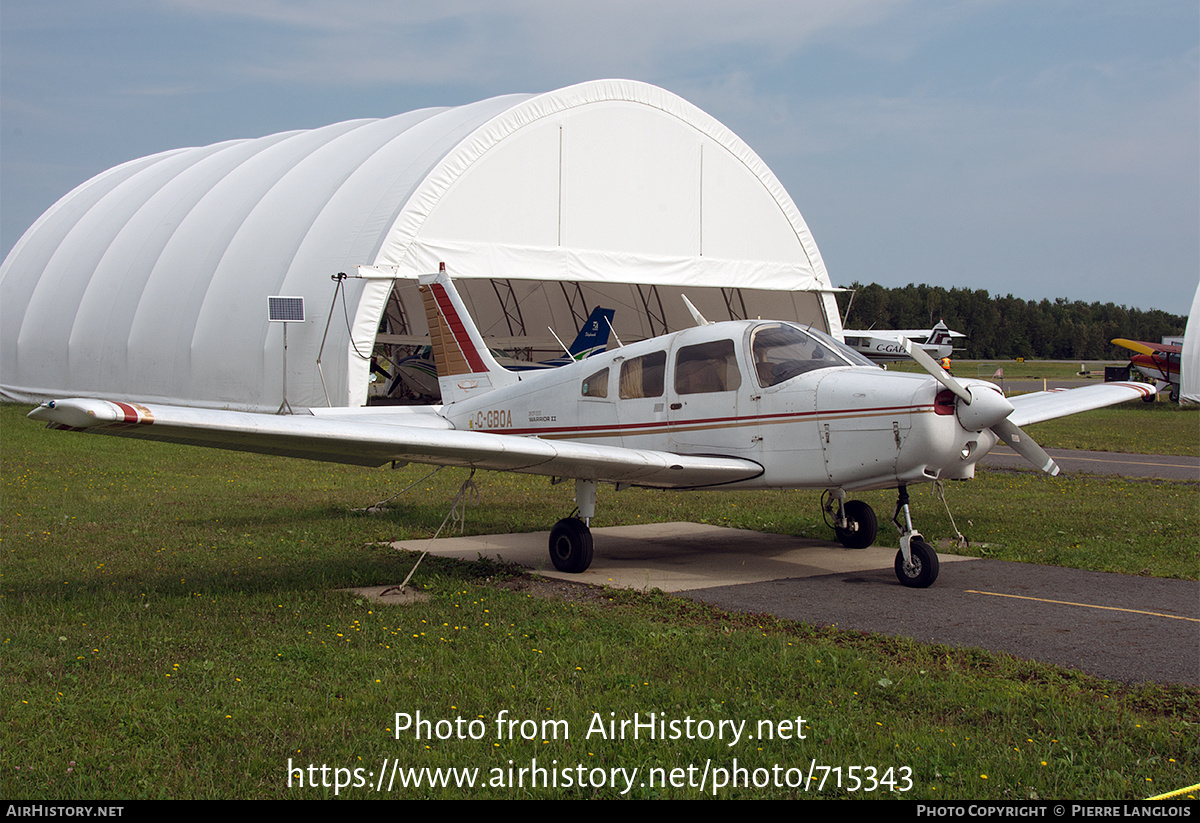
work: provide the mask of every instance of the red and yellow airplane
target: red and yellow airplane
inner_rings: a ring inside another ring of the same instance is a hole
[[[1129,340],[1123,338],[1111,339],[1111,343],[1135,352],[1130,359],[1131,365],[1147,378],[1155,381],[1158,393],[1169,389],[1171,402],[1179,402],[1180,396],[1182,346]],[[1150,403],[1153,399],[1153,395],[1144,399]]]

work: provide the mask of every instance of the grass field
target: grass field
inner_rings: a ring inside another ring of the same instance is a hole
[[[355,513],[422,476],[425,469],[371,470],[48,431],[23,419],[25,409],[1,406],[0,634],[4,712],[0,722],[0,795],[8,799],[403,797],[891,797],[947,799],[1137,799],[1189,786],[1200,776],[1200,689],[1151,685],[1130,687],[1004,656],[723,612],[657,593],[601,592],[572,600],[538,597],[520,571],[494,564],[425,560],[413,581],[430,600],[403,606],[378,606],[338,590],[401,581],[416,558],[380,547],[382,542],[433,535],[464,472],[446,471],[418,484],[381,517]],[[956,523],[989,557],[1197,579],[1200,488],[1196,484],[984,472],[974,481],[948,487]],[[671,494],[632,490],[601,494],[599,524],[686,520],[826,538],[814,492]],[[538,530],[570,509],[571,488],[535,478],[487,474],[465,524],[470,533]],[[375,780],[394,767],[477,770],[476,785],[375,789]],[[612,738],[607,723],[650,716],[668,723],[666,739]],[[913,498],[923,532],[946,536],[951,528],[940,503],[922,488]],[[1157,410],[1135,408],[1117,430],[1139,429]],[[1196,415],[1181,413],[1171,419],[1195,432]],[[752,784],[715,788],[723,774]],[[888,511],[894,494],[881,492],[873,504]],[[417,714],[429,725],[396,730]]]
[[[1127,403],[1029,426],[1027,431],[1044,447],[1112,451],[1141,454],[1160,454],[1200,456],[1200,408],[1181,406],[1161,399],[1153,404]]]

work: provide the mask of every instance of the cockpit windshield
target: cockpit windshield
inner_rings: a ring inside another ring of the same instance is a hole
[[[810,327],[806,331],[822,340],[829,346],[839,353],[849,361],[851,365],[866,366],[879,369],[880,365],[849,346],[824,333]]]
[[[802,328],[786,323],[764,323],[753,330],[751,338],[752,357],[759,384],[764,388],[776,385],[808,371],[833,367],[872,365],[869,361],[823,333],[810,328]]]

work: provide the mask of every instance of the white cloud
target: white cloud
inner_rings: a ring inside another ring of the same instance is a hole
[[[243,54],[236,71],[251,71],[265,78],[283,78],[318,83],[475,83],[507,77],[525,83],[546,75],[570,74],[579,77],[610,76],[619,68],[622,76],[662,75],[686,69],[690,73],[723,57],[740,61],[781,60],[828,33],[872,26],[901,12],[908,0],[826,0],[804,3],[781,0],[737,5],[715,0],[585,3],[516,0],[504,3],[458,0],[436,4],[372,2],[368,0],[285,2],[278,0],[161,0],[164,9],[199,18],[237,20],[263,25],[262,51]]]

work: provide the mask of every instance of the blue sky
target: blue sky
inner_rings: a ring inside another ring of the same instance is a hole
[[[930,283],[1035,299],[1063,297],[1188,313],[1200,274],[1200,4],[1193,0],[919,0],[783,0],[779,2],[496,0],[443,0],[439,3],[292,0],[5,0],[0,8],[0,253],[5,254],[41,213],[74,186],[116,164],[159,151],[477,100],[511,92],[542,92],[590,79],[619,76],[656,84],[689,100],[728,126],[760,154],[787,188],[812,230],[834,282]]]

